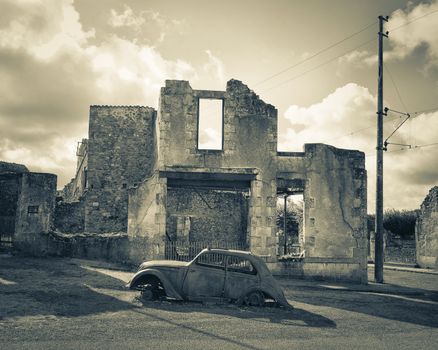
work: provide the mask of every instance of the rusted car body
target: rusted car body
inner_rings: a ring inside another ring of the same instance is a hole
[[[244,303],[251,305],[263,305],[266,300],[272,300],[285,307],[291,307],[284,296],[283,292],[262,259],[248,252],[243,251],[219,249],[203,249],[192,261],[188,262],[165,260],[150,261],[142,263],[137,272],[126,286],[131,289],[140,290],[145,298],[150,299],[166,296],[178,300],[204,301],[209,300],[233,301],[239,304]]]

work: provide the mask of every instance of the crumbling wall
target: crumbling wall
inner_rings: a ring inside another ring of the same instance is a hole
[[[159,153],[158,158],[159,169],[178,166],[182,167],[203,168],[208,173],[215,173],[220,169],[244,168],[257,169],[256,179],[251,182],[251,193],[248,216],[248,239],[254,253],[267,256],[271,259],[275,259],[276,253],[276,227],[275,223],[276,209],[276,164],[277,130],[277,110],[271,105],[264,103],[257,95],[241,82],[236,80],[230,80],[225,91],[193,90],[187,81],[176,81],[168,80],[165,87],[161,91],[158,114],[157,135]],[[223,99],[223,150],[201,150],[197,148],[199,103],[200,98]],[[208,235],[214,235],[211,231]]]
[[[15,229],[15,218],[17,209],[17,205],[21,180],[21,174],[13,173],[5,173],[0,175],[0,235],[12,237],[14,233]]]
[[[155,126],[155,112],[153,108],[137,106],[91,106],[90,113],[88,151],[88,185],[85,208],[85,232],[104,232],[127,231],[128,211],[128,188],[139,183],[152,172],[156,159],[154,130]]]
[[[416,254],[417,264],[423,267],[429,267],[434,268],[438,267],[438,186],[436,186],[431,189],[421,205],[419,215],[416,224],[415,232],[416,244]]]
[[[75,177],[65,186],[61,192],[62,197],[64,202],[74,202],[79,201],[87,190],[88,172],[88,139],[82,139],[77,148],[76,157],[77,155],[77,164],[76,168]]]
[[[7,173],[13,173],[20,174],[29,171],[25,165],[15,163],[11,163],[2,161],[0,161],[0,174]]]
[[[367,279],[367,233],[366,218],[367,212],[365,160],[363,152],[338,149],[334,147],[322,144],[305,144],[305,153],[289,153],[283,152],[278,154],[278,170],[277,179],[279,188],[289,188],[301,191],[299,184],[303,183],[304,197],[304,243],[305,259],[292,271],[307,276],[360,281],[365,283]],[[284,266],[278,265],[271,267],[277,273],[284,274]]]
[[[189,188],[169,188],[167,192],[167,233],[171,241],[182,240],[204,242],[212,242],[245,243],[247,239],[247,229],[248,201],[243,192],[218,190]]]
[[[85,206],[84,201],[80,201],[76,202],[65,202],[57,203],[55,208],[54,225],[55,229],[61,232],[68,233],[79,233],[84,232]]]
[[[14,246],[27,251],[31,250],[30,246],[34,245],[39,238],[39,234],[46,234],[50,232],[53,226],[55,202],[56,186],[57,177],[53,174],[41,173],[23,173],[21,183],[17,205],[16,220],[14,240]]]
[[[352,276],[365,282],[367,278],[367,218],[366,181],[365,158],[363,152],[337,149],[331,146],[319,144],[305,145],[306,159],[308,163],[307,174],[307,182],[304,196],[305,200],[304,218],[306,230],[305,241],[306,259],[316,258],[337,259],[339,263],[353,263],[350,267],[350,272]],[[316,270],[321,268],[316,266]]]
[[[129,195],[128,237],[147,237],[151,240],[161,240],[165,238],[166,222],[166,210],[167,184],[165,178],[160,178],[159,173],[157,172],[136,187],[131,189]]]

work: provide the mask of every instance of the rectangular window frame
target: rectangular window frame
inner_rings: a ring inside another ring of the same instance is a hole
[[[224,149],[224,115],[225,99],[222,97],[217,98],[215,97],[198,97],[197,100],[197,120],[196,149],[198,152],[207,153],[223,153]],[[222,122],[221,127],[222,125],[221,140],[221,149],[209,149],[199,148],[200,125],[200,124],[200,100],[221,100],[222,104],[221,117],[222,115]]]
[[[28,208],[27,213],[30,214],[38,214],[39,212],[39,205],[29,205]]]

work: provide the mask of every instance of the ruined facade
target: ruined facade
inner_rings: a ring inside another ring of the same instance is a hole
[[[66,217],[61,219],[58,214],[57,228],[62,231],[71,233],[78,232],[90,232],[94,233],[127,231],[128,188],[136,185],[151,173],[156,157],[154,132],[156,111],[152,108],[139,106],[90,106],[89,138],[84,140],[78,145],[77,156],[78,157],[76,175],[62,192],[64,210]],[[82,222],[69,224],[65,222],[72,216],[82,216]]]
[[[366,176],[364,154],[358,151],[338,149],[324,144],[305,144],[303,152],[277,152],[277,111],[274,106],[265,103],[256,94],[240,81],[230,79],[224,91],[194,90],[187,81],[168,80],[161,90],[158,110],[140,106],[90,106],[89,138],[81,140],[77,149],[77,167],[75,177],[58,195],[56,209],[54,205],[54,178],[49,175],[23,175],[17,202],[21,208],[31,205],[29,193],[34,193],[41,201],[41,212],[40,223],[31,223],[29,215],[19,210],[20,233],[31,230],[61,232],[79,241],[91,242],[93,236],[102,238],[106,234],[118,232],[117,244],[108,245],[106,256],[122,256],[136,262],[141,259],[166,258],[167,245],[180,242],[218,242],[222,245],[245,248],[264,258],[273,272],[278,274],[367,281]],[[276,223],[278,198],[286,194],[302,194],[304,199],[303,231],[300,240],[301,258],[296,261],[280,261],[278,229]],[[200,148],[200,103],[207,100],[219,101],[222,126],[219,148],[214,150]],[[48,234],[46,249],[56,249],[61,256],[65,251],[87,251],[102,246],[102,242],[92,247],[79,247],[58,234],[57,242],[50,240]],[[113,251],[118,245],[124,252]]]
[[[37,238],[36,234],[47,233],[52,229],[54,217],[56,184],[57,178],[55,174],[29,172],[26,167],[16,164],[11,164],[0,162],[0,236],[2,240],[6,237],[10,237],[15,247],[26,250],[30,250],[34,240]]]
[[[421,205],[420,210],[415,229],[416,247],[416,254],[417,264],[422,267],[438,268],[438,186],[436,186],[431,189]]]
[[[91,106],[89,136],[78,148],[78,163],[76,176],[63,192],[63,201],[57,208],[58,212],[72,210],[83,220],[75,226],[70,215],[57,221],[58,230],[76,232],[127,232],[129,239],[145,238],[149,242],[163,242],[153,258],[165,257],[165,242],[222,242],[248,248],[254,253],[263,256],[273,270],[279,273],[341,278],[366,282],[366,177],[364,154],[358,151],[343,150],[322,144],[306,144],[303,152],[277,152],[277,110],[271,105],[265,103],[245,85],[236,80],[229,81],[225,91],[194,90],[187,81],[168,80],[161,90],[158,112],[149,107],[125,106]],[[304,197],[304,234],[301,240],[304,260],[294,263],[279,263],[276,218],[277,197],[285,193],[302,193]],[[219,100],[222,104],[222,148],[217,150],[199,149],[199,104],[202,99]]]

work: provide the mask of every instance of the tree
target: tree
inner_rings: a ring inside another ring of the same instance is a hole
[[[418,210],[402,210],[390,209],[385,211],[384,215],[383,224],[385,230],[390,231],[394,235],[406,240],[414,239],[415,233],[415,228],[416,220],[418,216]],[[368,214],[368,232],[374,231],[374,226],[375,214]]]
[[[286,235],[292,244],[299,243],[299,233],[302,228],[303,218],[303,208],[302,201],[297,203],[293,201],[288,201],[287,205],[286,216]],[[283,198],[277,202],[277,212],[276,223],[278,230],[283,233],[284,227],[284,203]],[[283,240],[284,243],[284,237]]]

